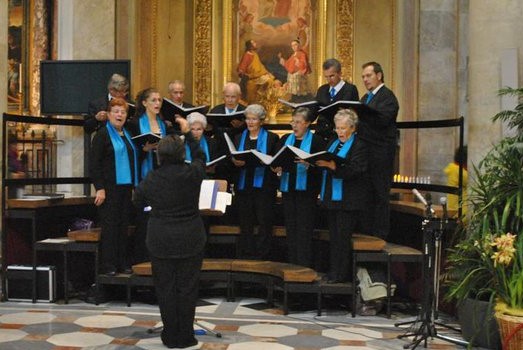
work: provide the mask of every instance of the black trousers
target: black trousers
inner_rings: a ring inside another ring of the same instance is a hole
[[[272,240],[272,234],[275,196],[275,192],[252,190],[253,191],[237,192],[235,198],[237,203],[239,218],[240,234],[237,247],[237,255],[241,258],[270,259],[270,255]],[[258,223],[258,234],[254,236],[254,227]]]
[[[287,246],[288,254],[288,260],[290,263],[308,267],[312,267],[312,240],[315,222],[315,213],[317,209],[316,202],[317,200],[315,196],[308,192],[294,191],[293,192],[283,193],[283,204]]]
[[[117,187],[105,189],[106,195],[104,203],[99,207],[99,211],[101,219],[101,268],[106,271],[117,269],[121,271],[130,267],[129,252],[128,227],[131,208],[132,186],[115,186]]]
[[[329,232],[330,264],[328,276],[330,280],[348,281],[351,279],[352,273],[351,269],[352,265],[352,245],[351,238],[357,227],[362,214],[361,211],[328,210]]]
[[[203,257],[203,252],[197,255],[183,258],[160,258],[151,256],[151,262],[153,279],[163,324],[163,329],[161,337],[163,343],[169,347],[177,347],[182,348],[197,344],[197,342],[194,336],[193,326],[196,304],[198,296],[198,289],[200,273]]]
[[[393,144],[386,146],[380,146],[369,144],[369,174],[371,182],[370,191],[370,201],[365,226],[365,232],[384,239],[388,236],[390,229],[390,192],[392,181],[395,152],[396,150]]]

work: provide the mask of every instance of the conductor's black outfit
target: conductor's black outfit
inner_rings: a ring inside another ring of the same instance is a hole
[[[289,169],[284,168],[280,180],[280,186],[279,188],[282,193],[282,198],[284,213],[288,259],[290,263],[308,267],[312,267],[312,239],[315,223],[317,209],[317,200],[320,189],[321,172],[319,168],[305,165],[293,164]],[[314,133],[309,133],[312,137],[309,153],[316,153],[324,150],[326,145],[322,138]],[[300,148],[303,141],[307,136],[310,131],[305,134],[303,139],[297,139],[293,136],[294,142],[290,145]],[[280,141],[280,148],[285,146],[291,134],[283,135]],[[302,174],[298,175],[298,167],[304,167],[306,170],[306,176]],[[300,180],[303,175],[304,179]],[[300,181],[304,181],[303,185]]]
[[[325,181],[322,180],[321,201],[322,205],[328,210],[330,258],[330,265],[328,277],[332,282],[341,282],[348,281],[351,276],[352,248],[351,238],[353,233],[360,229],[363,212],[367,209],[368,189],[367,171],[369,166],[366,146],[357,134],[353,134],[354,140],[350,149],[341,161],[337,161],[335,172],[329,169],[325,170]],[[335,200],[333,178],[342,179],[341,198]],[[337,151],[344,145],[340,144],[337,148]],[[331,146],[331,142],[327,149]]]
[[[358,91],[356,86],[346,81],[339,90],[334,92],[336,93],[332,98],[330,93],[331,87],[329,84],[324,84],[317,89],[316,100],[321,107],[327,106],[338,101],[359,101],[359,96]],[[328,115],[322,114],[318,116],[316,131],[316,133],[326,141],[329,141],[337,135],[333,131],[334,125],[333,120],[335,112]]]
[[[199,196],[201,183],[205,176],[205,166],[203,155],[191,134],[187,133],[185,137],[191,148],[193,159],[191,163],[164,164],[149,173],[136,189],[133,200],[134,204],[140,208],[152,206],[148,223],[146,243],[151,258],[153,278],[164,328],[161,337],[164,344],[169,347],[188,347],[197,343],[193,333],[193,325],[198,289],[198,285],[206,237],[204,228],[198,207]]]
[[[361,102],[369,105],[375,112],[368,115],[362,113],[359,117],[360,122],[358,128],[358,133],[362,140],[366,141],[369,147],[369,174],[371,181],[371,190],[370,197],[371,199],[365,231],[371,234],[379,237],[385,239],[389,233],[390,227],[390,214],[389,195],[393,176],[397,137],[396,119],[398,114],[399,106],[397,99],[392,91],[385,86],[383,84],[373,97],[367,102],[368,93],[362,97]]]
[[[129,269],[131,263],[129,254],[128,233],[128,228],[132,207],[131,201],[133,184],[117,184],[116,165],[114,148],[106,125],[98,130],[92,140],[90,158],[90,176],[96,190],[105,189],[106,199],[99,208],[101,223],[101,267],[103,272],[112,273]],[[131,167],[131,179],[136,179],[135,175],[138,170],[134,165],[137,154],[126,137],[121,137],[125,143]]]
[[[238,172],[235,182],[235,199],[239,217],[240,235],[238,240],[237,255],[243,258],[270,259],[270,255],[274,212],[274,206],[278,181],[276,174],[267,166],[259,164],[246,163],[243,167],[237,168]],[[277,151],[279,136],[266,130],[262,127],[258,136],[259,139],[262,131],[267,133],[267,149],[266,154],[274,155]],[[242,134],[237,135],[235,141],[235,145],[238,150],[243,133],[247,133],[243,150],[253,149],[257,149],[257,139],[250,139],[247,128]],[[256,184],[255,173],[257,168],[263,168],[261,187]],[[254,236],[254,226],[258,224],[258,234]]]

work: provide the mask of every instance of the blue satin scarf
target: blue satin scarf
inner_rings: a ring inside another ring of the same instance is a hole
[[[149,151],[146,156],[141,165],[141,177],[143,180],[149,171],[150,171],[154,168],[153,163],[153,151]],[[142,134],[151,132],[150,123],[149,125],[148,117],[145,112],[139,119],[140,134]],[[156,119],[160,128],[161,137],[166,137],[166,128],[164,123],[159,116],[156,116]]]
[[[343,179],[332,177],[332,190],[331,201],[341,201],[343,196]],[[345,158],[351,147],[354,141],[355,137],[355,133],[354,132],[347,141],[336,154],[338,157]],[[322,186],[321,189],[320,198],[323,202],[324,199],[327,175],[327,170],[323,170]],[[327,152],[334,153],[340,142],[340,140],[338,138],[329,148]]]
[[[134,180],[133,182],[131,167],[127,150],[127,146],[117,130],[107,121],[106,126],[114,151],[116,178],[116,183],[119,185],[138,185],[138,176],[137,151],[128,132],[123,128],[124,135],[131,146],[133,150],[134,168]]]
[[[307,166],[299,162],[296,166],[296,180],[295,189],[299,191],[303,191],[307,190]],[[300,146],[300,149],[306,152],[310,153],[313,136],[312,132],[308,129],[304,136]],[[289,192],[289,182],[290,172],[283,172],[280,181],[280,192]],[[293,132],[286,140],[285,145],[294,145],[296,138]]]
[[[267,154],[267,148],[268,132],[263,128],[261,128],[258,135],[256,149],[262,153]],[[263,185],[265,170],[265,166],[255,167],[254,173],[253,184],[253,188],[261,188]],[[246,169],[242,169],[240,172],[239,179],[238,189],[242,191],[245,187],[246,175]],[[242,133],[242,134],[238,150],[244,152],[245,142],[249,132],[246,128]]]
[[[199,143],[201,148],[205,154],[206,159],[206,163],[210,162],[210,157],[208,143],[206,140],[206,138],[202,135]],[[189,145],[185,142],[185,161],[188,162],[192,162],[192,156]]]

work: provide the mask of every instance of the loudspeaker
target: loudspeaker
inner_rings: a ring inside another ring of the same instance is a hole
[[[20,265],[10,265],[7,267],[6,290],[6,296],[8,300],[15,301],[32,301],[32,266]],[[54,266],[37,266],[37,301],[42,302],[54,302],[56,299],[56,270]]]

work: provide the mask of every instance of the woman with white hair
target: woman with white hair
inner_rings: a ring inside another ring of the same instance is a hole
[[[338,137],[327,146],[327,150],[337,156],[336,161],[318,160],[315,165],[324,168],[322,176],[322,183],[320,197],[322,205],[328,210],[330,258],[330,265],[327,279],[327,283],[337,283],[349,281],[351,276],[352,247],[351,240],[352,234],[360,228],[362,223],[363,213],[367,206],[369,186],[367,173],[368,165],[367,147],[358,137],[356,131],[358,117],[353,110],[343,109],[338,111],[334,118],[335,130]]]
[[[232,161],[239,171],[235,184],[235,200],[238,208],[240,232],[237,249],[237,256],[245,258],[252,258],[269,259],[272,233],[272,221],[274,214],[273,207],[275,200],[278,181],[276,175],[269,167],[258,164],[251,164],[233,157]],[[258,104],[248,105],[245,111],[245,120],[247,128],[235,138],[236,148],[241,151],[251,149],[255,149],[265,154],[274,155],[277,150],[278,136],[262,127],[266,114],[264,107]],[[258,234],[254,237],[254,227],[257,223],[259,227]]]
[[[208,137],[203,133],[206,129],[207,125],[207,121],[206,117],[202,114],[198,112],[193,112],[188,115],[187,118],[191,133],[193,137],[199,144],[201,149],[204,153],[205,157],[205,162],[207,163],[217,158],[220,155],[218,155],[216,139]],[[192,162],[192,157],[189,145],[186,143],[186,162]],[[206,172],[209,176],[215,173],[215,165],[211,165],[213,166],[206,167]]]

